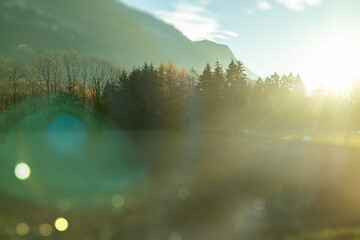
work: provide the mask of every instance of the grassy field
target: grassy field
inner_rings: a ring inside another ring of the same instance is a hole
[[[34,170],[28,181],[20,182],[4,166],[6,160],[2,159],[0,210],[0,239],[40,239],[39,225],[43,223],[52,224],[57,217],[65,217],[69,222],[69,229],[64,232],[54,231],[47,239],[144,239],[148,240],[163,239],[289,239],[360,239],[359,221],[360,217],[360,151],[357,145],[359,138],[356,132],[342,135],[335,133],[326,137],[310,130],[295,133],[250,131],[245,134],[228,136],[220,134],[160,132],[113,132],[90,134],[88,148],[94,151],[89,155],[80,155],[67,162],[62,158],[55,160],[66,162],[62,164],[48,163],[45,167],[43,159],[37,163],[33,162]],[[14,155],[4,153],[16,151],[10,147],[29,148],[30,141],[23,140],[23,145],[19,145],[19,136],[3,136],[1,157]],[[122,159],[127,148],[120,148],[124,136],[138,154],[137,163],[130,166]],[[29,225],[31,231],[24,237],[17,237],[16,225],[22,221]],[[31,143],[31,149],[39,149],[41,136],[24,134],[21,139],[38,139]],[[114,197],[120,193],[124,200],[120,207],[114,204]],[[53,156],[45,149],[42,155],[37,155],[28,150],[28,156]],[[37,171],[35,166],[43,166],[43,171]],[[51,166],[56,166],[56,170],[49,174]],[[304,136],[311,136],[310,140],[304,141]],[[142,177],[138,178],[137,172],[142,172]],[[64,208],[64,202],[63,195],[68,204]],[[117,183],[126,181],[126,186]],[[86,191],[78,192],[85,186]],[[84,165],[84,161],[92,162]]]
[[[263,138],[267,138],[276,140],[295,141],[302,141],[315,143],[320,144],[324,144],[353,147],[356,148],[360,148],[360,131],[352,131],[348,130],[344,131],[336,131],[332,130],[326,131],[327,130],[305,129],[300,130],[251,130],[244,134],[248,136]]]

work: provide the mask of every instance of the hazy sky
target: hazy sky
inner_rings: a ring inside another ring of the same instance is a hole
[[[281,73],[300,72],[310,88],[314,88],[323,83],[327,85],[337,85],[340,78],[349,81],[356,77],[360,77],[360,0],[243,0],[239,1],[227,0],[122,0],[129,5],[150,13],[163,20],[174,25],[188,37],[193,40],[207,39],[228,45],[232,50],[238,59],[244,62],[246,66],[262,77],[276,71]],[[331,70],[332,74],[324,73]],[[323,76],[326,76],[326,82]]]

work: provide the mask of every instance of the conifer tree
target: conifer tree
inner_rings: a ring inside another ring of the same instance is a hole
[[[211,119],[213,111],[213,107],[211,103],[212,94],[214,90],[214,79],[212,70],[210,64],[207,64],[204,69],[202,73],[199,77],[199,80],[197,88],[198,88],[197,94],[199,95],[199,102],[201,107],[200,111],[202,112],[202,116],[203,122],[207,128],[211,123]]]
[[[263,99],[265,95],[265,85],[262,79],[259,77],[255,84],[255,85],[252,90],[251,94],[251,98],[253,103],[258,103],[262,102]]]
[[[304,84],[299,74],[298,73],[294,80],[293,91],[295,96],[299,98],[303,97],[306,93],[306,89]]]

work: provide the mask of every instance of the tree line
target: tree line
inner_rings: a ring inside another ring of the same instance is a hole
[[[19,103],[42,96],[43,101],[50,103],[54,97],[61,95],[68,96],[81,105],[81,111],[100,111],[124,128],[131,129],[183,129],[190,128],[219,131],[237,131],[249,128],[279,128],[332,127],[357,126],[360,119],[360,81],[354,81],[354,86],[348,95],[325,94],[321,89],[308,94],[300,76],[291,74],[281,76],[276,73],[264,79],[259,78],[256,82],[248,79],[244,66],[240,61],[232,60],[224,69],[218,61],[213,68],[208,63],[200,74],[193,70],[179,69],[171,62],[157,66],[147,63],[128,71],[101,57],[92,55],[83,56],[73,50],[63,52],[49,52],[40,56],[29,66],[16,59],[9,60],[0,57],[0,110],[4,112],[10,108],[15,109]],[[346,116],[345,120],[340,117]]]

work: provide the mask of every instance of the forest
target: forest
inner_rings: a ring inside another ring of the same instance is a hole
[[[48,52],[40,56],[30,64],[26,64],[20,60],[0,58],[0,111],[4,113],[0,119],[5,127],[17,121],[9,116],[8,112],[16,113],[17,119],[35,111],[37,108],[26,103],[32,99],[39,99],[38,106],[51,106],[59,96],[67,96],[75,103],[79,112],[100,112],[124,129],[141,130],[177,130],[188,129],[225,132],[242,132],[246,129],[254,128],[261,129],[329,129],[346,130],[359,128],[360,98],[360,81],[355,79],[352,89],[344,93],[333,92],[320,89],[310,92],[306,88],[299,74],[280,75],[276,73],[264,79],[259,78],[256,82],[248,79],[244,71],[244,64],[233,59],[225,69],[217,61],[213,67],[207,63],[202,72],[198,73],[194,70],[179,69],[171,62],[158,66],[148,63],[128,71],[110,61],[95,55],[84,56],[72,50],[62,52]]]

